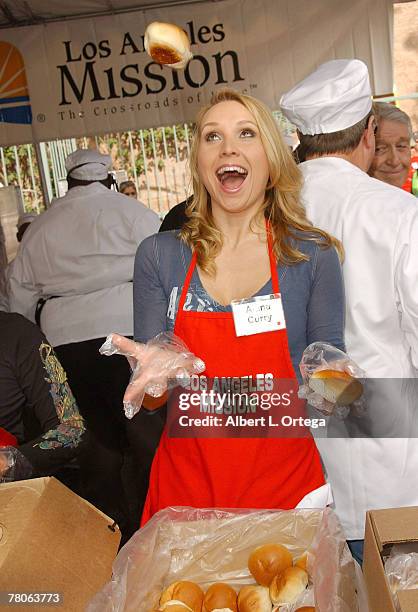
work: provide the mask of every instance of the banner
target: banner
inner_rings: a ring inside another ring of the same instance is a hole
[[[259,98],[276,110],[281,94],[323,62],[331,59],[356,57],[368,63],[374,94],[386,94],[392,91],[391,28],[392,10],[391,0],[353,0],[349,2],[294,0],[224,0],[87,19],[71,20],[41,25],[0,30],[0,146],[167,125],[193,120],[198,109],[209,100],[213,90],[220,87],[232,87]],[[176,71],[153,62],[144,49],[143,35],[147,25],[154,20],[172,22],[184,28],[190,38],[193,57],[184,71]]]

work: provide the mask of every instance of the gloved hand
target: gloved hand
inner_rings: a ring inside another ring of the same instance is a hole
[[[298,395],[302,399],[306,399],[308,403],[327,416],[332,414],[338,418],[346,418],[350,413],[360,416],[364,413],[363,386],[360,379],[364,378],[365,374],[347,354],[331,345],[325,343],[315,342],[308,346],[304,352],[299,366],[304,383],[299,389]]]
[[[140,410],[145,394],[155,397],[160,397],[169,389],[181,384],[186,384],[192,374],[198,374],[204,371],[205,365],[203,361],[190,352],[185,344],[171,332],[162,332],[145,344],[139,343],[114,333],[109,335],[100,349],[100,353],[107,355],[120,354],[128,358],[132,371],[132,376],[124,396],[124,410],[127,418],[132,418]]]

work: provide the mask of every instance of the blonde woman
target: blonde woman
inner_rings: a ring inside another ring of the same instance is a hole
[[[206,365],[205,377],[240,377],[253,380],[266,375],[276,379],[295,379],[303,350],[313,341],[324,341],[343,349],[343,294],[340,265],[333,238],[309,224],[299,198],[301,179],[299,171],[281,136],[271,113],[261,102],[231,90],[217,92],[209,106],[199,113],[190,162],[194,196],[187,209],[188,221],[180,232],[166,232],[146,239],[138,250],[134,279],[135,339],[143,344],[162,331],[174,331]],[[183,439],[170,437],[164,431],[152,467],[148,494],[142,520],[143,524],[159,509],[169,506],[266,508],[294,508],[306,494],[325,483],[319,456],[312,437],[292,439],[266,438]],[[262,295],[270,306],[272,299],[283,308],[284,318],[265,331],[257,323],[244,335],[236,335],[243,318],[231,302]],[[141,390],[131,385],[125,397],[131,400]],[[132,354],[132,344],[122,347]]]

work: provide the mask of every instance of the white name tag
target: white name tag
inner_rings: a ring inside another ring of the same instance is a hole
[[[231,303],[235,327],[236,335],[241,336],[251,335],[266,332],[275,331],[286,328],[286,324],[284,314],[281,296],[280,294],[269,294],[271,295],[259,296],[242,300],[233,300]]]

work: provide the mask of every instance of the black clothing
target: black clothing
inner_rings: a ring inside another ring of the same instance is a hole
[[[185,213],[186,207],[191,198],[188,199],[174,206],[166,215],[160,227],[159,232],[181,229],[184,224],[188,219]]]
[[[37,326],[17,313],[0,312],[0,426],[16,437],[19,443],[19,451],[28,459],[34,470],[34,476],[51,475],[78,455],[85,433],[85,428],[74,398],[68,385],[66,375],[47,340]]]
[[[130,379],[131,373],[127,359],[119,355],[107,356],[99,354],[99,349],[106,338],[98,338],[81,342],[67,344],[55,347],[56,352],[67,372],[69,381],[90,434],[89,445],[81,458],[81,494],[89,501],[117,522],[122,532],[123,543],[139,528],[140,517],[147,490],[150,465],[160,437],[160,433],[151,453],[148,440],[139,443],[139,447],[133,457],[134,449],[130,449],[130,439],[141,440],[143,435],[142,413],[130,421],[125,417],[123,409],[123,396]],[[128,439],[127,426],[130,432]]]

